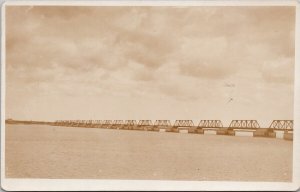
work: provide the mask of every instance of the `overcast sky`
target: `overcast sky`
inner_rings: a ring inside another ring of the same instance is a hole
[[[35,120],[78,119],[191,119],[198,123],[202,119],[221,119],[227,124],[231,119],[256,119],[268,125],[272,119],[293,119],[294,44],[295,28],[295,7],[48,7],[15,7],[7,6],[6,14],[6,118]]]

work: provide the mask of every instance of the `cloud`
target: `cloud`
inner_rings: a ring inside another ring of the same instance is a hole
[[[294,78],[294,67],[293,62],[294,64],[294,59],[288,58],[278,58],[280,59],[269,61],[264,63],[262,69],[262,73],[263,79],[269,83],[278,84],[293,84]]]
[[[199,78],[222,79],[226,77],[235,73],[238,69],[237,60],[234,58],[230,57],[232,54],[229,43],[227,39],[223,37],[216,37],[212,38],[193,38],[184,40],[181,45],[181,49],[179,51],[176,55],[178,59],[180,71],[182,74]]]
[[[220,105],[225,114],[227,109],[225,104],[230,96],[235,96],[235,106],[244,108],[251,103],[259,103],[267,100],[271,93],[277,93],[274,89],[288,91],[287,96],[292,92],[294,62],[295,8],[293,7],[121,7],[72,7],[8,6],[6,20],[6,74],[8,89],[7,94],[10,99],[8,107],[16,113],[20,108],[15,105],[18,94],[30,99],[30,104],[40,97],[48,100],[59,103],[55,99],[67,102],[71,96],[74,100],[68,105],[72,106],[76,103],[89,103],[86,97],[106,107],[122,102],[132,107],[132,113],[138,113],[136,105],[148,107],[147,102],[171,109],[173,115],[180,116],[181,107],[189,105],[190,110],[199,113],[199,106]],[[226,82],[236,84],[234,88],[223,88]],[[275,104],[269,101],[264,104],[264,109]],[[91,113],[98,113],[97,109],[85,109]],[[27,103],[25,98],[17,104],[23,106],[22,102]],[[66,114],[71,112],[58,106]],[[208,114],[214,114],[211,110]],[[290,100],[288,96],[283,97]]]

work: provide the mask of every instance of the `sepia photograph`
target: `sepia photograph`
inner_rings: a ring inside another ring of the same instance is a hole
[[[299,3],[276,5],[241,5],[223,4],[194,6],[175,4],[167,5],[121,4],[71,4],[44,4],[35,2],[30,3],[3,4],[2,16],[1,111],[2,118],[1,135],[1,184],[4,189],[3,180],[53,180],[134,181],[207,182],[247,182],[295,184],[294,161],[295,133],[295,109],[296,79],[296,14]],[[143,190],[152,189],[149,185],[143,184]]]

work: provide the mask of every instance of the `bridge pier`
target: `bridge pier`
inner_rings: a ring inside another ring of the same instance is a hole
[[[152,131],[153,127],[152,129],[153,125],[151,120],[139,120],[137,127],[138,130]]]
[[[153,127],[153,131],[162,132],[166,132],[167,128],[168,130],[170,126],[171,128],[171,124],[170,120],[156,120]]]
[[[124,124],[123,129],[128,130],[134,130],[136,126],[137,125],[136,120],[126,120],[125,122],[125,126]]]
[[[219,120],[201,120],[198,125],[196,129],[195,133],[201,134],[205,134],[205,132],[210,131],[215,131],[215,134],[218,134],[218,131],[220,135],[221,134],[227,133],[223,131],[219,131],[223,126],[222,122]]]
[[[197,127],[193,126],[193,127],[188,128],[188,133],[192,134],[196,134]]]
[[[111,126],[109,127],[112,129],[121,129],[124,124],[123,120],[114,120]]]
[[[166,131],[168,132],[172,132],[179,133],[181,129],[182,130],[187,130],[194,126],[194,124],[192,120],[176,120],[173,126],[168,128]]]
[[[261,129],[257,129],[253,134],[253,137],[272,137],[276,136],[276,132],[275,134],[274,131],[268,128],[259,128]]]
[[[269,125],[269,129],[272,129],[276,134],[276,138],[282,138],[286,140],[293,140],[293,120],[273,120],[270,126]]]
[[[228,128],[228,135],[233,136],[239,135],[243,135],[246,133],[242,134],[242,132],[249,132],[249,134],[252,134],[252,137],[254,133],[253,132],[259,128],[260,128],[259,123],[255,120],[232,120]]]
[[[170,132],[179,133],[179,131],[178,127],[169,127],[164,131],[166,132]]]
[[[226,128],[222,128],[220,127],[216,132],[217,135],[228,135],[228,129]]]
[[[101,128],[110,128],[110,127],[112,124],[112,120],[104,120],[101,125]]]
[[[293,138],[293,133],[285,132],[283,138],[283,139],[287,140],[291,140],[292,142]]]
[[[166,131],[168,127],[162,127],[164,126],[156,127],[154,125],[154,131],[161,132],[166,132]]]

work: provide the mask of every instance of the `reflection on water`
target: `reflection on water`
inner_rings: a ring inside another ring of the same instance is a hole
[[[276,138],[281,138],[282,140],[284,133],[284,131],[275,131],[276,133]]]
[[[188,130],[179,130],[180,133],[188,133]]]
[[[216,135],[216,131],[214,130],[206,130],[205,129],[204,134],[211,135]]]
[[[253,135],[253,131],[248,131],[250,132],[246,131],[236,131],[235,134],[237,136],[248,136],[252,137]]]

